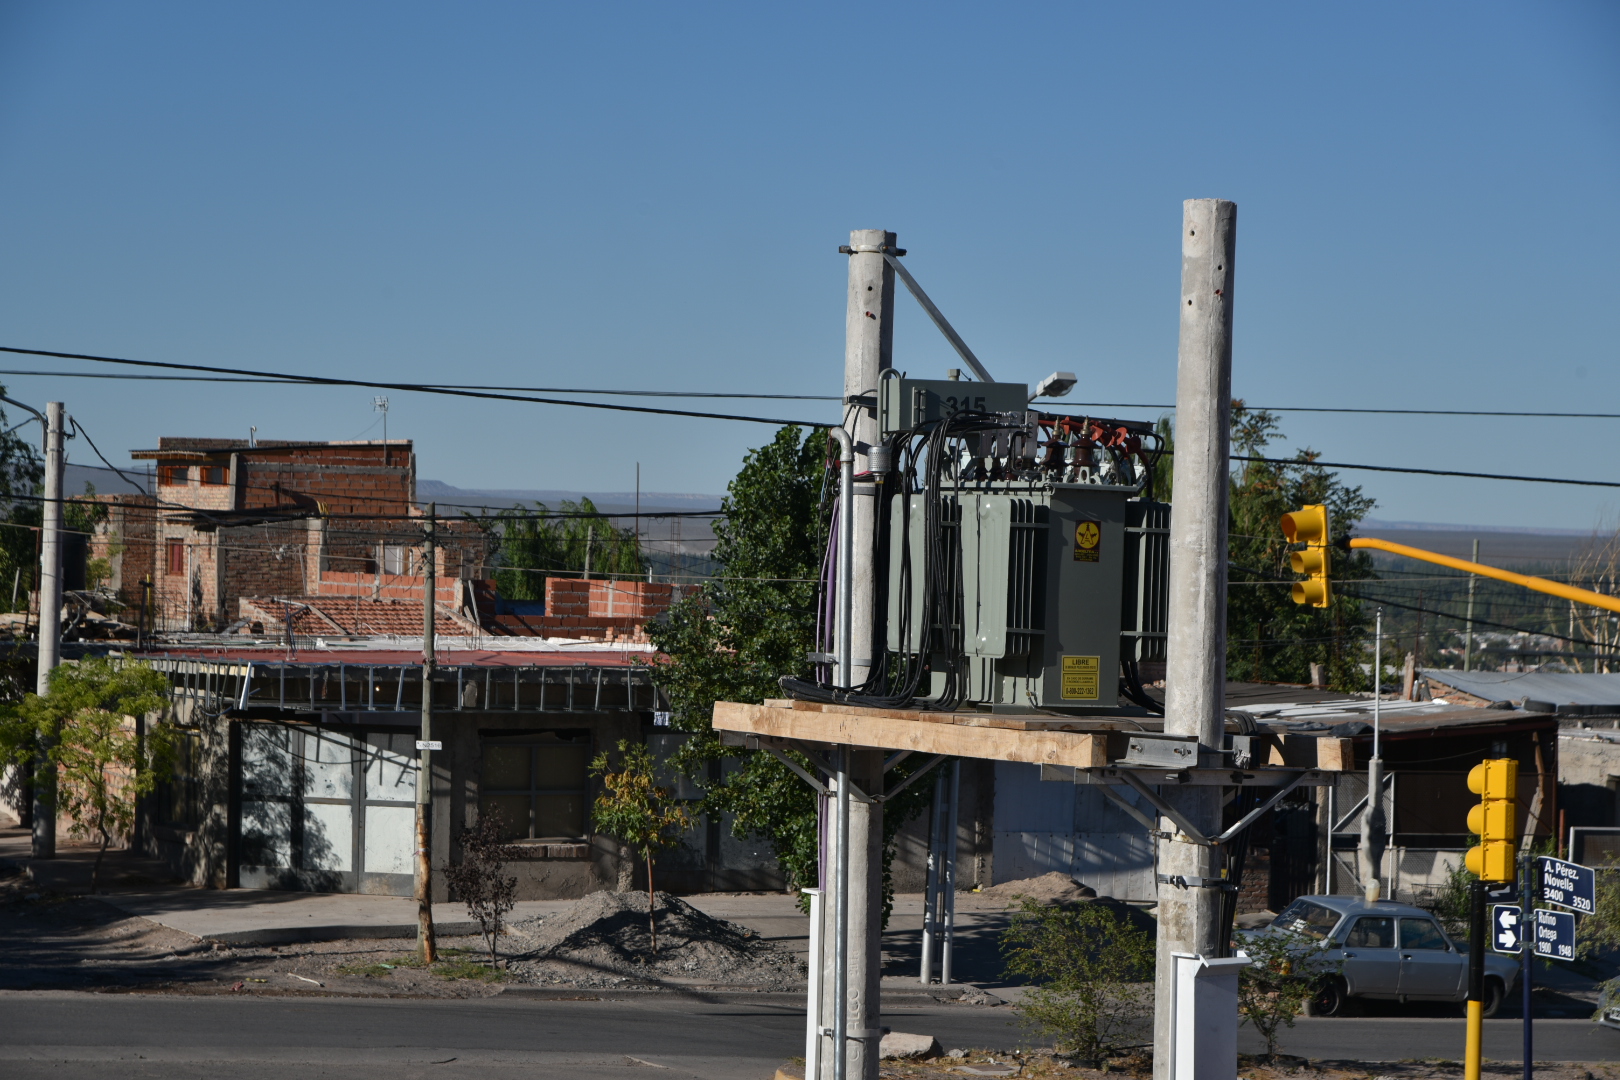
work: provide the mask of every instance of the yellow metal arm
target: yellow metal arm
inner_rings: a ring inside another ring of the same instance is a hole
[[[1605,595],[1543,578],[1525,575],[1400,544],[1374,538],[1359,537],[1349,540],[1350,548],[1373,549],[1432,563],[1518,585],[1526,588],[1606,610],[1620,612],[1620,596]]]

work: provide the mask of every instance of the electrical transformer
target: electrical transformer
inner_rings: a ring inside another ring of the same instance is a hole
[[[1147,500],[1160,443],[1151,424],[1034,411],[1025,384],[908,379],[890,371],[875,398],[883,443],[873,449],[871,482],[880,501],[877,526],[879,642],[887,647],[864,686],[844,689],[785,681],[790,693],[875,705],[1089,714],[1145,711],[1138,664],[1164,659],[1169,506]]]

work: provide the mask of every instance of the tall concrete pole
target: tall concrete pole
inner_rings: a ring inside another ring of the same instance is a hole
[[[850,233],[847,309],[844,425],[854,440],[856,484],[853,510],[843,527],[849,528],[852,592],[850,625],[851,685],[863,683],[882,643],[875,641],[875,518],[878,488],[870,476],[869,449],[879,441],[875,402],[882,372],[892,366],[895,276],[882,254],[896,250],[896,234],[880,230],[855,230]],[[847,939],[841,963],[845,974],[842,995],[831,978],[823,980],[823,1015],[833,1021],[838,1000],[843,999],[844,1054],[839,1058],[830,1039],[824,1045],[819,1080],[876,1080],[878,1073],[882,898],[882,804],[853,798],[849,810],[847,880],[830,874],[835,886],[847,891]],[[869,750],[849,751],[852,783],[867,795],[881,793],[883,753]],[[835,921],[839,907],[837,895],[823,903],[824,972],[836,972],[840,965]]]
[[[1184,202],[1182,284],[1175,442],[1176,456],[1171,528],[1165,733],[1198,737],[1201,763],[1217,764],[1223,736],[1226,627],[1233,275],[1236,206],[1226,200],[1198,199]],[[1176,952],[1220,956],[1220,891],[1213,888],[1159,884],[1154,1061],[1154,1080],[1170,1080],[1173,1075],[1172,999]],[[1193,843],[1166,817],[1160,827],[1174,835],[1159,842],[1159,873],[1203,880],[1219,878],[1221,869],[1214,849]],[[1164,798],[1206,837],[1220,832],[1221,788],[1190,785],[1164,791]]]
[[[43,696],[49,692],[50,675],[60,663],[61,609],[62,604],[61,543],[64,454],[63,449],[64,405],[60,402],[49,402],[46,412],[44,495],[38,599],[39,611],[36,691]],[[33,858],[54,859],[56,852],[56,771],[52,768],[41,770],[35,785],[31,853]],[[55,736],[48,736],[42,752],[48,752]]]
[[[419,767],[416,796],[415,894],[418,905],[418,950],[423,963],[436,961],[436,938],[432,912],[431,858],[431,828],[433,711],[432,684],[436,661],[435,623],[436,607],[436,503],[430,503],[428,509],[428,526],[424,551],[424,621],[423,674],[419,747]]]

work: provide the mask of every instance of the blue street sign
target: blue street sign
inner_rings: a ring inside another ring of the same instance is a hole
[[[1516,954],[1521,952],[1523,940],[1521,911],[1516,905],[1496,904],[1491,907],[1491,947],[1495,952]]]
[[[1562,960],[1571,961],[1575,959],[1575,917],[1572,913],[1538,908],[1533,911],[1533,947],[1536,955]]]
[[[1541,895],[1545,902],[1568,908],[1583,914],[1592,914],[1595,909],[1595,875],[1592,869],[1575,863],[1544,856],[1538,859],[1540,873]]]

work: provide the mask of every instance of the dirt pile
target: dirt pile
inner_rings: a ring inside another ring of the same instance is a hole
[[[1043,905],[1067,904],[1094,898],[1098,895],[1094,889],[1076,882],[1070,875],[1054,871],[1035,877],[1000,883],[973,894],[958,894],[972,896],[974,905],[989,908],[1017,907],[1021,897],[1027,897]]]
[[[795,986],[804,974],[796,957],[739,925],[709,916],[678,898],[662,892],[656,894],[657,954],[653,954],[648,925],[648,898],[645,892],[589,894],[566,911],[512,924],[513,971],[528,982],[589,987],[622,986],[630,983],[698,985],[744,985],[775,989]]]

